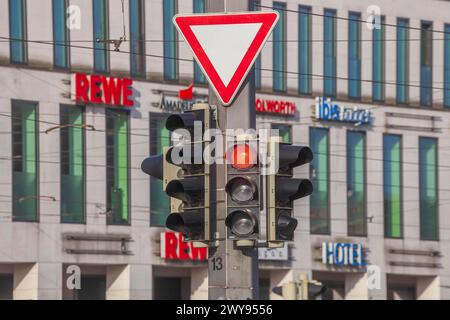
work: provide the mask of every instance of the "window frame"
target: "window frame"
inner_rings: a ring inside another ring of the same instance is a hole
[[[12,222],[35,223],[40,223],[40,201],[39,197],[40,193],[40,152],[39,125],[39,102],[37,101],[18,99],[11,99],[11,108],[13,108],[15,104],[23,104],[21,103],[29,104],[34,106],[36,115],[35,124],[35,139],[36,151],[35,149],[36,157],[35,165],[36,175],[36,212],[34,220],[30,220],[15,218],[14,211],[14,162],[14,158],[11,159],[12,170],[11,173],[11,188],[12,192],[11,211]],[[11,144],[11,155],[15,154],[14,153],[14,146],[12,142]],[[11,141],[12,141],[13,137],[11,132]],[[11,115],[13,114],[12,109],[11,110]]]
[[[311,131],[317,130],[321,131],[322,130],[327,132],[327,182],[326,180],[327,186],[327,221],[328,227],[326,232],[312,232],[312,228],[311,207],[311,197],[310,200],[309,216],[310,224],[309,222],[310,228],[310,234],[317,235],[332,235],[332,223],[330,206],[331,202],[330,187],[330,134],[330,128],[326,127],[309,127],[309,139],[311,143]],[[312,174],[312,167],[310,163],[309,170],[309,175],[312,183],[313,183]]]
[[[367,193],[367,135],[366,131],[352,130],[348,130],[346,133],[346,145],[347,149],[346,170],[347,175],[346,179],[347,181],[346,185],[348,190],[348,175],[349,169],[348,171],[349,166],[348,143],[349,133],[358,133],[363,135],[364,142],[363,155],[364,171],[363,175],[364,183],[364,198],[363,202],[364,213],[363,218],[364,224],[363,229],[364,229],[362,234],[351,233],[349,228],[350,216],[348,202],[348,195],[347,198],[347,235],[353,237],[368,237],[368,233],[367,216],[368,212]]]
[[[54,5],[55,1],[59,1],[57,0],[52,0],[52,33],[54,41],[53,46],[53,67],[56,69],[62,70],[66,70],[70,71],[71,69],[71,60],[70,39],[70,29],[66,27],[66,24],[64,24],[65,28],[64,27],[65,33],[65,40],[64,49],[66,57],[65,56],[66,62],[66,66],[61,66],[56,64],[56,56],[57,46],[55,42],[55,10]],[[66,14],[68,6],[69,6],[69,0],[61,0],[64,1],[65,13]],[[67,18],[63,20],[66,22]]]
[[[62,214],[62,208],[61,210],[62,203],[62,199],[61,195],[62,189],[60,186],[60,223],[63,224],[87,225],[87,206],[86,208],[87,200],[87,182],[86,175],[87,171],[86,166],[86,158],[87,160],[86,153],[86,129],[82,128],[83,153],[83,190],[83,217],[82,222],[69,222],[63,221]],[[73,108],[75,107],[80,108],[83,124],[83,126],[86,122],[86,111],[83,106],[77,105],[64,104],[60,104],[60,113],[63,108]],[[60,165],[62,163],[61,140],[60,142]],[[60,169],[60,178],[62,174]],[[60,118],[61,120],[61,113]],[[61,186],[61,180],[60,183]]]
[[[387,239],[404,239],[404,206],[403,202],[404,198],[404,194],[403,188],[404,184],[403,177],[404,179],[403,168],[403,137],[401,134],[383,133],[383,192],[383,204],[384,238]],[[395,237],[390,235],[388,236],[386,230],[386,220],[385,197],[385,191],[384,189],[386,185],[385,182],[385,159],[384,155],[385,149],[385,140],[384,140],[386,136],[394,136],[400,138],[400,162],[399,160],[400,168],[400,179],[399,179],[401,183],[400,190],[400,237]]]

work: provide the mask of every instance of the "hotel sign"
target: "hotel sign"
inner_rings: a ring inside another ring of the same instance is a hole
[[[323,97],[317,97],[315,105],[315,116],[316,120],[331,121],[346,123],[352,123],[356,125],[370,124],[372,119],[371,111],[367,109],[363,109],[355,107],[352,108],[343,106],[331,100],[330,98],[326,99]]]
[[[362,244],[356,243],[345,243],[339,242],[335,243],[329,242],[322,242],[322,263],[330,265],[343,266],[347,266],[362,267],[366,265]]]

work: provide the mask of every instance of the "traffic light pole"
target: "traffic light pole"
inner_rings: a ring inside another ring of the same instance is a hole
[[[258,299],[258,271],[258,249],[254,247],[236,247],[234,240],[227,240],[227,229],[225,221],[227,215],[225,186],[226,182],[226,164],[215,164],[215,170],[215,204],[211,204],[212,214],[216,216],[218,240],[218,247],[209,247],[208,269],[209,300],[225,299],[232,300]],[[228,129],[247,129],[256,127],[254,73],[250,72],[247,81],[240,91],[234,103],[228,107],[224,107],[216,97],[212,89],[209,90],[209,101],[211,105],[217,106],[217,112],[218,126],[223,133]],[[207,0],[206,7],[206,12],[239,12],[250,11],[250,1],[234,0]]]

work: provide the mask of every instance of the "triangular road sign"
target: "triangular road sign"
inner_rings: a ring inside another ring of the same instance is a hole
[[[278,13],[273,11],[255,12],[231,13],[186,15],[176,15],[173,20],[175,25],[188,44],[201,68],[223,105],[227,106],[231,104],[235,96],[246,77],[278,19]]]

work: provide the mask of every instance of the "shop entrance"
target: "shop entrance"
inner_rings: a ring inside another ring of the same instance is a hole
[[[81,276],[81,289],[77,291],[77,300],[106,300],[106,276],[102,275],[87,275],[85,276]]]
[[[191,296],[192,270],[189,268],[182,268],[160,267],[153,267],[153,300],[190,300]]]
[[[13,298],[13,275],[11,274],[0,274],[0,300],[12,300]]]
[[[387,274],[387,300],[417,300],[416,290],[417,292],[416,284],[417,280],[416,277],[411,276],[393,275]]]

